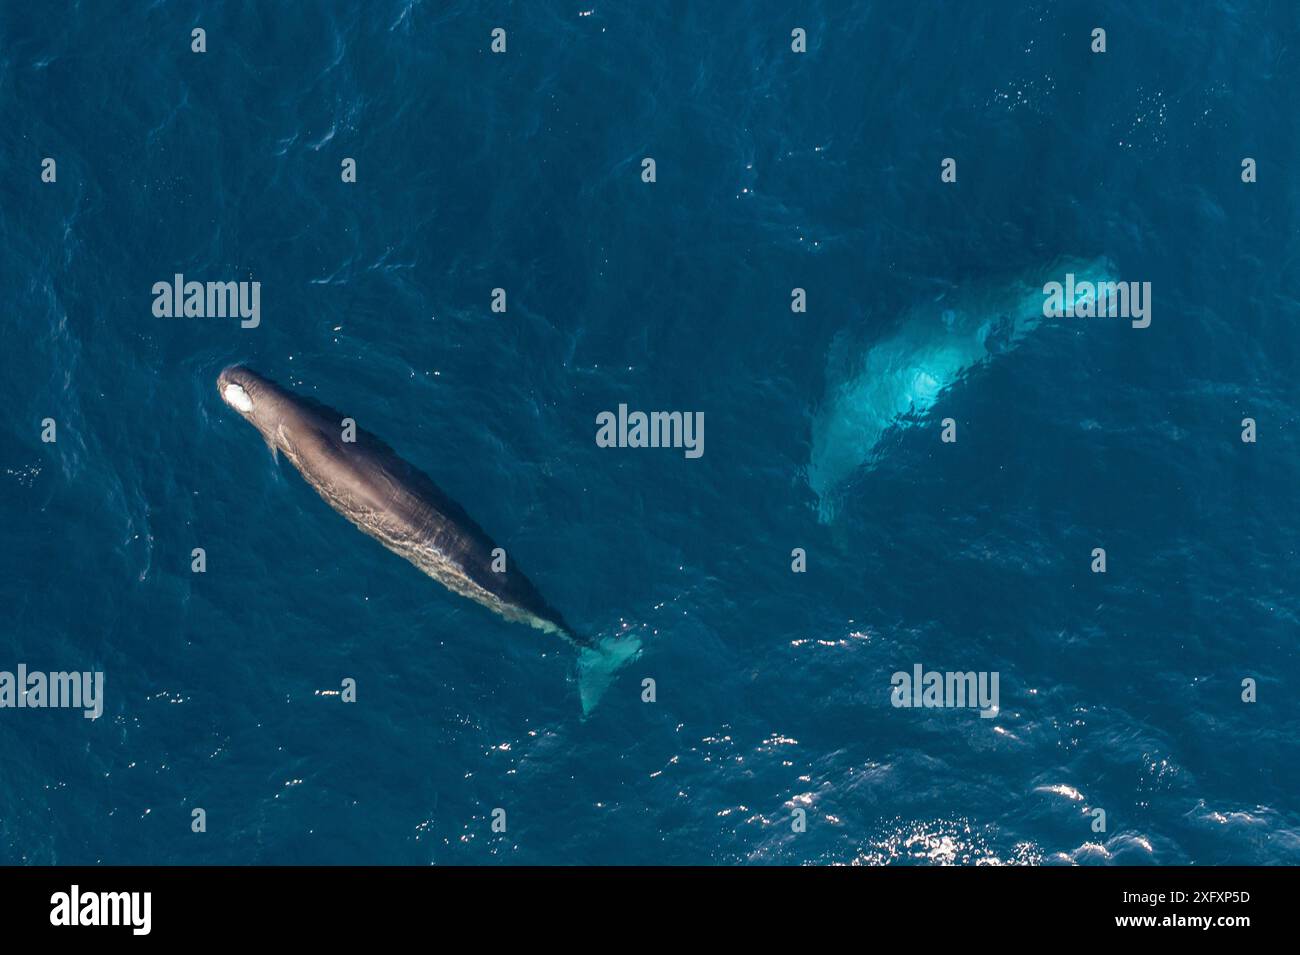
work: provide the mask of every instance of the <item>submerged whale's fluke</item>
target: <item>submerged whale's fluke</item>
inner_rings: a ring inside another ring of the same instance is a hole
[[[579,651],[578,674],[579,693],[584,717],[592,711],[612,682],[616,671],[623,665],[639,656],[642,641],[634,635],[603,638],[593,646],[585,646]]]
[[[947,294],[909,310],[893,333],[864,350],[853,353],[853,341],[842,335],[833,346],[825,396],[814,418],[807,481],[818,498],[819,521],[829,523],[834,516],[843,484],[861,468],[876,465],[884,437],[891,428],[903,426],[929,411],[943,392],[967,372],[1014,348],[1044,320],[1045,283],[1062,280],[1071,272],[1079,282],[1104,283],[1116,281],[1115,269],[1105,257],[1092,260],[1066,259],[1013,280],[981,285]]]
[[[580,677],[585,669],[592,673],[587,682],[598,690],[582,692],[584,714],[594,705],[619,663],[633,655],[639,646],[593,641],[576,633],[520,570],[513,559],[498,560],[502,552],[484,530],[424,474],[338,411],[293,393],[245,367],[226,368],[218,378],[218,390],[223,400],[256,428],[274,452],[280,451],[330,506],[364,532],[454,592],[476,601],[504,618],[561,637],[583,649]]]

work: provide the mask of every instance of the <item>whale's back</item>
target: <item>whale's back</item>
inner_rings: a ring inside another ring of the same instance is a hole
[[[310,399],[296,398],[298,405],[281,416],[276,443],[311,487],[332,507],[360,529],[450,589],[479,602],[502,616],[582,642],[507,554],[504,570],[494,570],[496,543],[462,507],[425,474],[368,431],[356,427],[353,441],[344,441],[341,425],[345,415]]]

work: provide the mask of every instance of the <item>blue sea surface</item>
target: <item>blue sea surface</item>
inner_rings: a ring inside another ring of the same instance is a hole
[[[103,670],[105,712],[0,708],[0,863],[805,864],[1272,864],[1300,862],[1300,386],[1300,157],[1297,110],[1300,5],[1288,2],[618,2],[5,2],[0,7],[0,527],[0,670]],[[457,499],[584,635],[636,634],[644,647],[584,720],[571,647],[454,595],[339,518],[216,394],[217,373],[235,361],[352,415]],[[831,521],[808,483],[814,422],[843,382],[918,309],[1044,269],[1063,257],[1108,257],[1123,279],[1153,284],[1150,328],[1115,319],[1048,320],[1009,351],[967,371],[886,434],[876,456],[844,483]],[[596,446],[596,415],[618,408],[704,412],[705,454]],[[152,286],[179,273],[194,281],[260,281],[261,321],[154,317]],[[1001,712],[894,707],[891,675],[925,669],[999,673]],[[942,158],[957,159],[957,182],[940,181]],[[958,423],[957,443],[939,441],[942,419]],[[1242,158],[1257,160],[1258,182],[1241,181]],[[791,311],[791,289],[807,290],[807,312]]]

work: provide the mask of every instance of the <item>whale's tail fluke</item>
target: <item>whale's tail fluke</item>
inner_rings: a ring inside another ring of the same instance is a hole
[[[641,647],[641,641],[635,634],[603,638],[590,646],[580,648],[578,664],[578,681],[583,717],[589,715],[612,682],[616,672],[622,665],[638,657]]]

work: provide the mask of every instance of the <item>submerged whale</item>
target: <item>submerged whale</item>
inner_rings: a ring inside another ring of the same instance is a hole
[[[376,438],[354,425],[345,441],[344,415],[311,399],[298,396],[244,366],[222,370],[217,383],[221,398],[257,429],[274,452],[282,453],[328,504],[360,529],[455,593],[470,598],[506,619],[561,637],[580,647],[579,680],[584,711],[589,711],[608,684],[617,666],[640,649],[635,637],[597,641],[577,634],[509,558],[502,570],[493,570],[495,543],[477,523],[425,475]]]
[[[933,407],[941,394],[967,372],[1016,347],[1044,320],[1045,282],[1061,281],[1071,272],[1080,282],[1075,304],[1101,284],[1116,281],[1114,266],[1103,256],[1092,261],[1067,258],[1018,278],[948,293],[908,311],[895,331],[863,353],[835,362],[842,367],[828,371],[827,392],[814,418],[807,481],[818,498],[819,521],[827,524],[834,516],[844,483],[862,467],[871,468],[878,462],[883,438],[892,427],[904,426]]]

